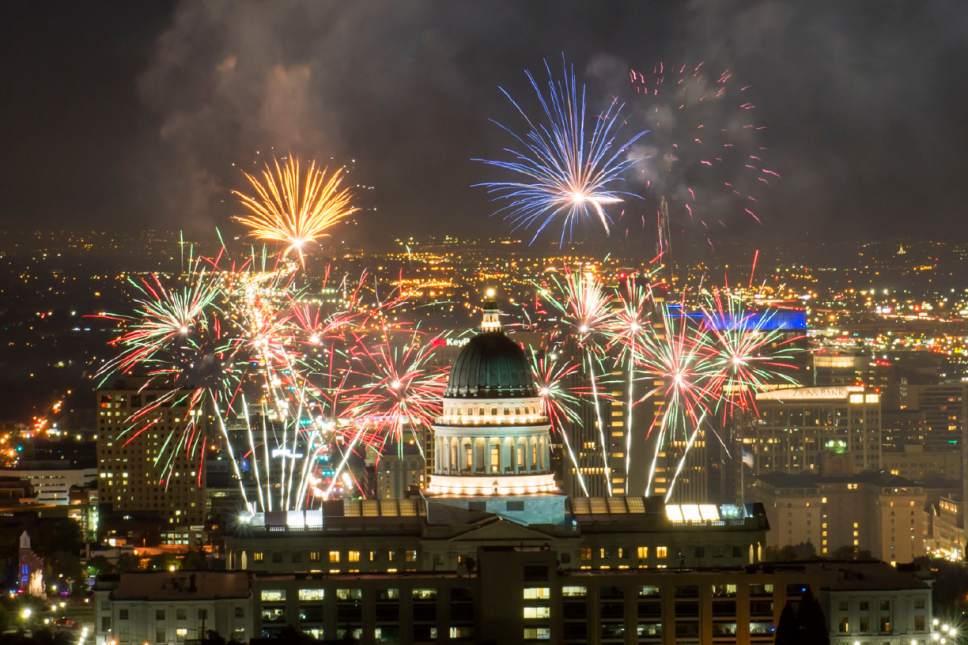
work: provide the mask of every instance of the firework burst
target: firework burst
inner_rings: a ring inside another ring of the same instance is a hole
[[[761,140],[765,127],[755,119],[755,106],[749,99],[750,86],[739,84],[730,70],[710,74],[703,62],[693,65],[668,65],[659,61],[649,70],[629,70],[630,81],[650,134],[647,145],[637,146],[637,151],[644,159],[635,167],[648,192],[657,195],[657,249],[661,254],[669,250],[670,217],[698,222],[707,231],[712,223],[727,224],[719,215],[714,223],[708,220],[714,213],[735,212],[759,222],[758,204],[763,191],[781,176],[765,162],[767,150]]]
[[[126,446],[161,423],[171,408],[182,410],[183,422],[164,438],[156,459],[162,481],[167,481],[180,454],[189,461],[198,460],[196,476],[201,480],[206,448],[213,442],[213,428],[206,418],[212,413],[231,406],[247,371],[245,348],[239,339],[241,331],[236,320],[227,314],[222,281],[196,260],[190,272],[179,281],[169,284],[158,275],[130,282],[136,293],[133,310],[130,314],[103,313],[98,316],[115,322],[123,331],[110,342],[120,351],[116,357],[102,365],[97,374],[102,385],[114,375],[139,377],[139,391],[151,394],[147,402],[124,421],[126,428],[117,436]]]
[[[664,402],[662,413],[649,429],[648,435],[652,436],[654,449],[651,453],[645,491],[646,496],[652,494],[657,467],[661,456],[672,445],[681,456],[674,475],[667,490],[666,499],[671,498],[679,472],[700,431],[711,401],[711,386],[717,372],[710,359],[712,352],[709,335],[685,314],[681,305],[677,307],[660,306],[662,324],[650,326],[650,333],[645,336],[639,357],[641,370],[661,383],[645,396],[659,398]]]
[[[571,237],[577,222],[591,219],[599,222],[607,234],[612,223],[607,208],[621,202],[634,194],[619,189],[624,175],[635,163],[626,153],[645,132],[638,132],[626,138],[620,136],[623,104],[613,99],[601,114],[589,113],[586,106],[586,87],[577,81],[573,66],[562,57],[562,78],[556,78],[548,61],[544,62],[547,80],[544,88],[530,71],[524,71],[540,106],[539,118],[534,119],[505,88],[499,88],[523,120],[527,132],[520,134],[498,121],[492,121],[513,139],[513,145],[504,150],[511,160],[474,159],[492,167],[509,172],[515,179],[484,182],[475,185],[485,188],[495,201],[504,204],[495,214],[501,214],[517,229],[533,229],[532,244],[550,224],[561,222],[561,241]]]
[[[414,435],[418,448],[422,451],[423,436],[417,436],[428,431],[435,418],[441,414],[442,400],[447,380],[447,371],[430,365],[438,345],[417,330],[405,331],[385,335],[375,345],[360,337],[351,352],[355,372],[366,381],[351,390],[346,402],[348,413],[365,432],[363,442],[381,453],[390,442],[402,450],[405,430],[409,429]]]
[[[713,388],[718,394],[715,408],[725,419],[738,411],[756,412],[756,394],[763,391],[766,386],[781,383],[796,384],[791,372],[796,369],[793,359],[800,350],[795,343],[799,338],[785,333],[774,324],[777,311],[773,310],[760,312],[748,311],[740,298],[716,289],[708,298],[702,309],[703,323],[712,338],[713,354],[709,361],[716,372]]]
[[[248,228],[253,238],[287,244],[283,256],[295,250],[302,261],[304,246],[329,235],[329,230],[358,210],[350,205],[351,196],[350,189],[341,185],[345,174],[341,168],[329,174],[311,161],[304,174],[300,168],[300,162],[290,155],[282,165],[277,158],[271,166],[267,164],[259,177],[244,172],[253,194],[233,191],[248,213],[234,218]]]
[[[532,377],[537,387],[538,393],[542,401],[543,411],[549,420],[553,432],[561,436],[578,481],[584,495],[588,496],[588,490],[579,464],[570,442],[566,425],[581,423],[581,416],[578,409],[585,394],[582,388],[569,387],[568,383],[575,380],[580,371],[580,366],[576,363],[561,361],[556,353],[541,353],[532,347],[529,354]]]

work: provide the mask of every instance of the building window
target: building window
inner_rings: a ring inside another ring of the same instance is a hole
[[[308,557],[310,562],[316,562],[320,561],[321,557],[321,553],[318,551],[310,551]]]
[[[417,562],[417,551],[412,549],[405,552],[405,558],[406,562]]]
[[[523,630],[523,638],[526,640],[550,640],[551,633],[549,627],[525,627]]]
[[[522,615],[525,620],[545,619],[550,618],[550,614],[551,612],[550,607],[544,606],[524,606]]]
[[[523,589],[523,597],[525,600],[546,599],[550,599],[550,588],[546,587],[528,587]]]
[[[358,588],[343,588],[336,590],[336,595],[338,600],[362,600],[362,589]]]
[[[655,550],[656,550],[656,558],[661,559],[666,559],[668,552],[667,546],[657,546]]]
[[[360,562],[360,552],[355,550],[349,550],[347,556],[347,562]]]
[[[328,561],[331,563],[340,563],[340,552],[335,550],[332,551],[329,551],[328,556]]]
[[[128,620],[129,616],[129,614],[128,609],[120,609],[119,612],[119,620]]]
[[[179,620],[186,620],[187,618],[187,613],[185,609],[177,609],[176,612],[176,619]]]
[[[845,634],[849,633],[849,620],[845,617],[840,620],[838,627],[838,633]]]
[[[585,597],[587,593],[587,588],[584,586],[563,586],[561,592],[563,597]]]
[[[155,619],[159,621],[161,621],[165,620],[165,610],[163,609],[156,609],[155,615]]]
[[[411,593],[413,599],[422,600],[428,600],[435,599],[437,595],[437,589],[433,588],[414,588]]]
[[[659,587],[654,585],[645,585],[640,588],[639,593],[639,597],[652,598],[656,598],[660,596],[661,592]]]
[[[589,547],[582,547],[580,550],[580,559],[583,561],[592,561],[592,549]]]
[[[166,642],[167,638],[166,639],[167,633],[165,629],[156,629],[156,643],[162,643]]]
[[[244,618],[244,607],[242,606],[236,606],[234,609],[234,617],[237,618]]]
[[[284,602],[286,599],[286,590],[275,590],[265,589],[260,592],[260,600],[263,602]],[[183,613],[181,609],[178,613]],[[179,616],[179,618],[184,618],[184,616]]]
[[[300,601],[322,601],[325,597],[325,589],[319,588],[304,588],[298,590],[298,597]]]
[[[637,558],[641,560],[645,560],[648,559],[648,554],[649,550],[648,546],[638,546],[636,550]]]
[[[252,558],[254,562],[262,562],[264,559],[264,553],[260,551],[256,551],[258,552],[253,552],[253,556]]]

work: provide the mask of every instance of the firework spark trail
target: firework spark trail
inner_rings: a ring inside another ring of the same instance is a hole
[[[350,188],[341,186],[344,175],[342,167],[327,175],[327,171],[320,169],[311,161],[305,173],[301,173],[299,160],[290,155],[282,165],[277,158],[272,165],[266,164],[260,178],[244,172],[254,195],[232,190],[248,213],[233,218],[248,228],[255,239],[287,243],[283,256],[295,250],[303,262],[303,247],[329,235],[329,230],[359,210],[350,204],[351,197]]]
[[[711,394],[709,385],[716,373],[708,358],[711,353],[709,336],[701,326],[694,324],[684,312],[684,296],[677,309],[674,316],[667,305],[660,306],[662,323],[661,327],[652,326],[646,336],[639,356],[643,371],[662,381],[646,397],[660,396],[665,403],[659,427],[651,426],[649,433],[657,432],[644,495],[651,495],[660,454],[670,442],[687,442],[688,448],[689,428],[696,428],[708,405]]]
[[[495,202],[505,203],[494,213],[503,215],[512,225],[513,229],[534,229],[531,243],[553,222],[562,219],[560,242],[571,237],[577,220],[597,219],[608,235],[611,219],[605,208],[637,195],[616,188],[636,160],[627,156],[628,151],[645,132],[639,132],[620,140],[623,104],[614,99],[599,115],[589,114],[586,107],[586,87],[577,81],[573,67],[562,56],[562,78],[556,78],[549,63],[544,60],[547,82],[544,90],[532,73],[524,70],[542,111],[536,121],[504,87],[499,89],[523,120],[527,130],[523,135],[496,120],[491,121],[511,137],[516,146],[503,149],[512,160],[473,159],[489,166],[506,171],[516,178],[510,180],[481,182],[474,186],[484,188]]]
[[[626,441],[625,475],[627,480],[631,471],[631,466],[634,420],[635,398],[635,377],[638,353],[643,344],[650,322],[650,316],[653,302],[651,287],[637,286],[631,278],[626,281],[618,296],[616,312],[607,328],[610,336],[606,349],[612,349],[617,346],[619,350],[616,362],[620,367],[624,362],[627,376]]]
[[[603,463],[603,469],[608,495],[612,495],[611,471],[608,460],[608,450],[601,411],[601,403],[598,385],[600,374],[596,372],[595,364],[604,358],[603,340],[614,315],[612,296],[593,273],[568,272],[561,281],[556,277],[552,278],[553,289],[541,291],[551,307],[558,312],[567,330],[576,340],[590,383],[591,396],[590,401],[594,409]]]
[[[545,414],[548,418],[553,432],[558,433],[562,438],[583,493],[587,497],[588,491],[580,465],[572,448],[567,429],[564,425],[565,420],[580,424],[581,418],[576,408],[583,393],[572,393],[565,385],[565,381],[579,373],[579,365],[572,363],[558,363],[553,356],[545,354],[540,355],[532,346],[530,353],[532,377],[537,385]]]
[[[738,84],[729,70],[718,75],[709,73],[704,64],[672,66],[659,62],[647,70],[629,69],[629,80],[632,88],[639,97],[633,106],[641,107],[650,133],[648,144],[651,154],[636,167],[647,190],[657,195],[658,253],[667,253],[669,242],[669,206],[676,205],[689,223],[695,219],[707,230],[706,213],[723,212],[728,199],[730,210],[760,222],[757,205],[765,191],[781,175],[765,161],[767,150],[760,138],[765,128],[755,120],[755,106],[747,97],[751,86]]]
[[[675,486],[696,439],[699,435],[704,421],[706,417],[707,411],[703,410],[696,422],[695,426],[689,435],[686,444],[678,461],[668,489],[664,498],[664,502],[668,503],[674,494]]]

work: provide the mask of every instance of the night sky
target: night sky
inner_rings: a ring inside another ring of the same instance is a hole
[[[459,2],[455,1],[269,2],[125,2],[4,3],[0,11],[0,64],[4,81],[0,227],[17,230],[42,227],[138,229],[146,227],[210,231],[234,212],[228,190],[241,185],[238,164],[248,168],[272,150],[355,164],[354,178],[377,187],[366,194],[367,205],[380,208],[347,232],[359,241],[413,233],[497,234],[507,230],[473,182],[494,176],[469,158],[497,154],[505,141],[488,119],[510,114],[497,85],[525,95],[524,70],[566,53],[588,85],[589,97],[605,97],[622,78],[601,71],[650,66],[654,61],[704,61],[713,68],[728,68],[749,85],[767,134],[771,164],[784,175],[760,207],[764,225],[730,218],[720,237],[759,240],[921,237],[968,239],[964,156],[968,145],[968,82],[968,9],[963,2],[867,1],[693,2]]]

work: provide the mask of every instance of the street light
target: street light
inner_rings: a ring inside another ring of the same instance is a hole
[[[20,612],[20,616],[24,621],[29,620],[32,615],[33,611],[30,607],[23,607]]]

